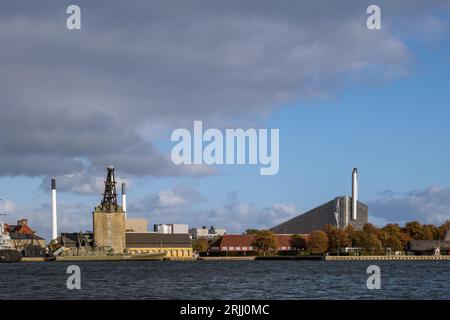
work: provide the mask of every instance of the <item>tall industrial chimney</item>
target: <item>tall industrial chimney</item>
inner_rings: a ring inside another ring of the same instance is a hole
[[[125,213],[125,220],[127,216],[127,212],[126,195],[126,183],[122,183],[122,207]]]
[[[52,219],[52,240],[57,240],[58,235],[57,230],[57,213],[56,194],[56,181],[55,179],[51,179],[51,185],[52,189],[51,194],[51,199]]]
[[[352,219],[355,220],[357,219],[357,212],[358,192],[358,185],[357,168],[353,168],[352,177]]]

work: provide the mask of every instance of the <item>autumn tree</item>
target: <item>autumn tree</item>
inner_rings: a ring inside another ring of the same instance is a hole
[[[306,249],[306,242],[305,238],[298,234],[293,234],[295,235],[292,235],[290,240],[291,246],[296,252],[297,254],[299,250],[303,250]]]
[[[354,246],[364,248],[366,252],[376,253],[380,253],[382,250],[382,244],[380,240],[375,234],[364,232],[366,231],[355,231],[354,236]]]
[[[268,252],[277,250],[278,246],[278,244],[276,236],[270,231],[266,230],[263,230],[256,233],[252,245],[256,250],[262,252],[264,256],[268,253]]]
[[[334,226],[327,224],[325,226],[323,231],[325,232],[327,236],[329,241],[328,246],[330,251],[336,251],[340,248],[347,247],[351,245],[351,242],[348,234],[345,230],[339,229]]]
[[[327,251],[328,249],[328,245],[329,241],[327,235],[324,231],[318,230],[317,231],[313,231],[309,236],[307,243],[307,249],[312,253],[323,253]]]
[[[387,248],[389,247],[396,251],[405,250],[406,247],[411,238],[408,234],[402,231],[398,224],[390,223],[381,229],[384,233],[384,238],[380,239],[383,243],[383,247]],[[400,241],[400,246],[399,244]]]
[[[450,233],[450,220],[448,220],[438,228],[438,239],[444,239],[448,231],[449,235]]]
[[[246,229],[244,233],[245,234],[256,234],[260,232],[260,230],[256,229]]]
[[[401,251],[405,249],[405,245],[402,242],[399,237],[390,235],[387,235],[386,237],[381,240],[383,248],[391,248],[391,250],[396,251]]]
[[[405,224],[405,228],[404,226],[403,231],[404,232],[410,236],[412,240],[433,240],[434,238],[434,233],[438,234],[437,233],[431,225],[423,225],[423,226],[417,221],[413,221]]]

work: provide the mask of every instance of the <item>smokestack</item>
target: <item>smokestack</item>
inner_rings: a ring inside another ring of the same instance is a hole
[[[357,211],[358,191],[358,185],[357,168],[354,168],[352,174],[352,219],[355,220],[357,219]]]
[[[56,195],[56,181],[55,179],[51,179],[51,185],[52,189],[51,193],[51,197],[52,217],[52,240],[56,240],[58,236],[57,229],[57,214]]]
[[[126,197],[126,183],[122,183],[122,207],[125,213],[125,219],[127,216],[126,212],[127,214]]]

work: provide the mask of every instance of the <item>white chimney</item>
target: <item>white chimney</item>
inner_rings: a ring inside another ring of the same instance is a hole
[[[58,235],[57,230],[57,213],[56,194],[56,181],[55,179],[51,179],[51,186],[52,188],[51,195],[52,223],[52,240],[57,240]]]
[[[126,183],[122,183],[122,207],[125,213],[125,220],[127,216],[127,212],[126,195]]]
[[[358,185],[357,168],[354,168],[352,174],[352,219],[355,220],[357,219],[357,212],[358,192]]]

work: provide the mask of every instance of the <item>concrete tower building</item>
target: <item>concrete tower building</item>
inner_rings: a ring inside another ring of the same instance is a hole
[[[105,183],[105,189],[101,203],[99,206],[95,207],[93,214],[93,220],[94,238],[96,246],[101,249],[107,250],[111,250],[115,253],[123,253],[126,247],[125,238],[125,212],[122,207],[117,204],[116,182],[115,179],[113,166],[109,166],[107,176]]]
[[[51,179],[51,201],[52,221],[52,241],[56,241],[58,237],[57,224],[57,208],[56,189],[56,179]]]
[[[126,193],[126,183],[122,183],[122,209],[124,210],[125,214],[125,220],[127,217],[127,210]]]

